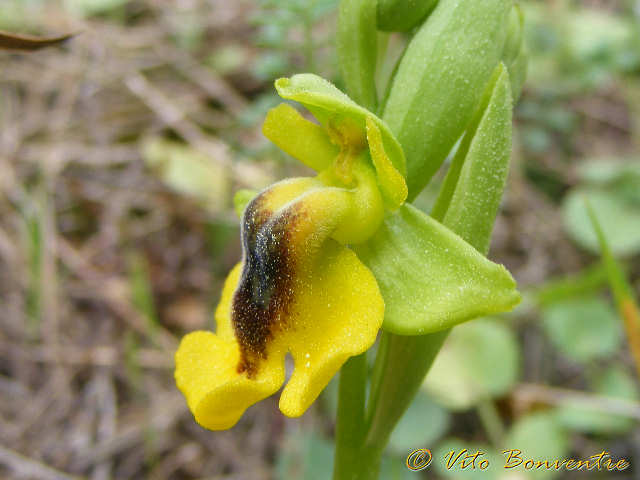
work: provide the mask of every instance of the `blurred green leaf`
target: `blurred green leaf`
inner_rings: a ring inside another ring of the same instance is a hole
[[[640,252],[640,206],[629,201],[617,192],[593,188],[580,187],[573,190],[566,196],[563,204],[564,222],[567,230],[572,239],[582,247],[594,253],[598,253],[599,249],[597,237],[594,231],[584,202],[585,198],[589,201],[607,236],[612,250],[615,255],[629,255]]]
[[[416,473],[408,469],[405,464],[407,452],[403,452],[403,457],[397,457],[383,456],[381,463],[379,478],[386,480],[416,480]]]
[[[622,435],[632,430],[637,424],[637,420],[611,413],[604,413],[600,410],[595,410],[577,405],[566,404],[558,408],[557,417],[560,423],[566,428],[584,433],[606,434],[611,435]],[[637,386],[632,376],[620,367],[614,366],[601,373],[592,379],[594,393],[602,396],[637,401],[639,396]]]
[[[508,392],[517,380],[519,374],[520,360],[519,346],[514,334],[506,325],[490,319],[479,319],[459,326],[453,330],[436,359],[423,385],[424,389],[432,395],[434,399],[452,409],[467,409],[483,399],[499,396]]]
[[[206,60],[206,64],[219,74],[225,75],[239,70],[250,62],[250,49],[244,46],[237,44],[228,44],[216,49],[210,54]]]
[[[255,76],[262,81],[267,81],[280,76],[284,75],[290,71],[292,67],[289,60],[288,56],[280,52],[268,52],[259,56],[253,63],[252,69]]]
[[[552,343],[562,352],[573,360],[584,362],[613,354],[619,347],[621,339],[621,332],[620,323],[615,312],[607,302],[594,297],[570,299],[547,306],[543,311],[543,326]]]
[[[146,164],[172,189],[179,193],[189,196],[198,201],[211,212],[218,212],[223,210],[228,206],[230,195],[230,180],[226,169],[213,159],[189,146],[158,138],[147,141],[143,146],[142,154]]]
[[[568,435],[560,425],[553,412],[540,412],[527,415],[517,420],[508,434],[504,444],[504,449],[517,449],[522,451],[522,459],[526,460],[531,459],[538,461],[561,459],[569,452],[570,445]],[[543,470],[527,471],[525,478],[542,479],[555,477],[563,472],[554,470]],[[513,472],[526,472],[522,465],[511,470]],[[503,462],[509,457],[507,453]]]
[[[581,270],[577,273],[556,278],[552,278],[536,288],[534,295],[537,303],[542,306],[547,306],[562,301],[580,296],[587,296],[595,293],[602,289],[607,283],[607,271],[603,264],[599,262]]]
[[[311,431],[306,433],[298,432],[288,438],[276,461],[275,476],[277,480],[325,480],[331,478],[333,467],[333,444]]]
[[[578,168],[578,174],[583,181],[598,185],[609,184],[626,179],[630,177],[634,180],[640,183],[640,161],[635,159],[605,158],[586,159]]]
[[[389,447],[395,452],[399,454],[405,454],[417,448],[433,445],[446,430],[449,424],[449,416],[446,410],[436,404],[424,393],[418,393],[410,406],[394,430],[390,439]]]

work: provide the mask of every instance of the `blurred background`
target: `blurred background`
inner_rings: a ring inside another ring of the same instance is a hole
[[[0,4],[0,30],[43,35],[77,31],[82,33],[66,45],[30,54],[0,53],[0,477],[11,479],[328,479],[331,473],[336,395],[335,380],[303,418],[291,421],[278,413],[276,396],[253,406],[232,431],[212,433],[196,426],[173,382],[173,352],[185,331],[214,327],[213,314],[225,274],[240,258],[239,229],[231,198],[238,187],[259,189],[283,177],[310,173],[266,141],[259,130],[266,111],[278,103],[272,80],[303,71],[318,73],[341,86],[333,44],[337,0],[3,0]],[[640,279],[640,2],[628,0],[522,0],[531,59],[527,83],[516,111],[513,162],[506,196],[496,224],[490,258],[506,265],[518,281],[525,299],[513,314],[470,322],[454,329],[417,399],[392,437],[381,479],[450,478],[501,480],[560,478],[640,478],[639,384],[621,320],[614,306],[581,196],[588,196],[637,295]],[[534,459],[585,458],[605,450],[632,463],[624,473],[540,472],[533,474],[503,470],[503,448],[518,448]],[[482,450],[495,468],[463,474],[439,461],[449,450]],[[431,448],[435,461],[424,473],[408,472],[403,461],[413,448]],[[426,211],[434,201],[442,173],[416,201]],[[388,47],[400,53],[407,37],[394,33]]]

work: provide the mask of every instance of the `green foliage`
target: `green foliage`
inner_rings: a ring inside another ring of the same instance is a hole
[[[397,32],[403,32],[408,31],[422,23],[424,19],[434,8],[439,0],[377,0],[377,28],[382,31]]]
[[[491,0],[480,2],[473,0],[441,1],[409,43],[393,80],[390,93],[384,108],[383,117],[402,145],[407,159],[409,198],[413,199],[431,179],[467,126],[501,55],[506,34],[506,20],[512,4],[506,0]],[[466,32],[463,37],[458,34],[462,31]]]
[[[455,232],[463,238],[475,239],[471,243],[479,252],[487,253],[491,235],[506,181],[511,153],[511,136],[512,102],[508,72],[501,63],[497,68],[478,112],[468,128],[451,165],[432,214],[436,219],[443,218],[444,225],[456,225]]]
[[[319,38],[314,35],[314,27],[321,22],[336,9],[339,0],[259,0],[258,4],[260,8],[250,20],[259,27],[255,40],[257,46],[266,50],[267,58],[259,61],[254,67],[254,72],[260,79],[269,72],[273,74],[269,78],[290,74],[297,69],[295,58],[302,52],[304,60],[303,71],[316,72],[318,60],[328,61],[318,58],[318,53],[328,42],[328,37]]]
[[[227,169],[208,156],[189,146],[159,138],[155,138],[147,141],[143,146],[142,153],[146,163],[154,173],[172,189],[197,201],[210,212],[218,212],[227,207],[230,195],[230,184]]]
[[[515,336],[507,326],[494,320],[480,319],[459,326],[453,330],[435,361],[433,366],[422,387],[441,403],[451,409],[466,409],[483,400],[505,394],[513,387],[519,376],[520,350]]]
[[[568,233],[575,242],[582,247],[594,253],[599,251],[597,236],[593,230],[585,203],[585,199],[589,201],[608,236],[611,248],[615,255],[630,255],[640,252],[640,204],[629,199],[624,189],[618,189],[613,183],[610,187],[604,188],[584,186],[574,189],[567,195],[563,203],[564,222]]]
[[[373,237],[364,244],[357,247],[357,252],[362,261],[374,272],[385,302],[385,318],[383,328],[392,332],[408,335],[424,334],[443,330],[475,317],[510,310],[519,302],[520,296],[515,287],[515,282],[503,266],[492,263],[459,237],[430,217],[413,207],[406,204],[397,211],[386,216],[383,225]]]
[[[563,459],[570,449],[569,437],[565,430],[558,424],[554,412],[541,412],[530,414],[519,419],[513,426],[504,442],[505,448],[516,448],[523,452],[522,459],[547,460]],[[540,479],[559,477],[563,471],[541,469],[527,472],[527,478]],[[513,470],[521,472],[525,469],[521,466]]]
[[[634,20],[631,16],[624,16],[574,5],[569,2],[555,9],[549,4],[534,2],[523,2],[522,7],[527,21],[525,26],[527,42],[531,49],[530,83],[560,92],[567,92],[598,87],[610,80],[612,75],[631,71],[640,65],[640,58]]]
[[[621,338],[621,332],[620,323],[615,312],[607,302],[594,297],[578,298],[558,302],[548,306],[543,311],[543,324],[549,338],[556,348],[572,359],[581,362],[585,362],[610,355],[618,350]]]
[[[353,100],[371,111],[375,111],[377,103],[375,80],[377,53],[376,18],[376,0],[344,0],[340,2],[337,32],[337,51],[344,80],[349,94]]]
[[[298,432],[287,439],[287,445],[282,449],[277,461],[275,469],[275,475],[278,480],[325,480],[331,477],[333,466],[333,444],[322,437],[310,431],[306,433]]]
[[[405,455],[412,450],[421,446],[433,445],[444,433],[449,428],[450,418],[448,412],[443,408],[435,403],[425,393],[419,393],[415,398],[391,436],[389,444],[389,448],[399,455]]]

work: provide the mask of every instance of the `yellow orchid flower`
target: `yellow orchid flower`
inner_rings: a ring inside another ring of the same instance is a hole
[[[373,274],[346,245],[365,241],[379,228],[384,214],[384,195],[398,206],[407,197],[404,179],[385,154],[382,136],[373,116],[365,116],[363,126],[342,115],[331,118],[331,127],[327,130],[303,118],[290,106],[284,104],[272,111],[265,123],[265,134],[316,167],[326,167],[317,177],[289,179],[271,186],[255,197],[245,208],[242,220],[243,261],[229,273],[216,314],[217,332],[195,331],[184,338],[176,354],[176,381],[197,421],[203,427],[215,430],[230,428],[237,422],[247,407],[279,390],[285,379],[284,363],[287,352],[292,355],[295,368],[280,397],[280,409],[286,416],[301,416],[348,358],[366,351],[374,342],[384,317],[384,303]],[[385,176],[384,188],[378,185],[376,170]],[[295,130],[278,128],[284,123],[295,125]],[[289,142],[282,139],[295,134]]]
[[[279,390],[285,380],[285,356],[290,352],[295,367],[281,394],[279,407],[286,416],[301,416],[349,357],[363,353],[372,346],[381,326],[392,332],[413,335],[438,331],[474,317],[510,309],[519,300],[513,280],[504,267],[492,263],[458,236],[416,208],[403,204],[407,196],[404,153],[383,120],[353,102],[330,83],[314,75],[304,74],[276,81],[276,88],[282,97],[303,104],[320,123],[308,121],[287,103],[270,110],[263,126],[263,134],[282,149],[319,173],[314,178],[298,178],[281,181],[264,190],[247,203],[242,215],[243,259],[227,277],[216,314],[217,333],[200,331],[185,335],[176,354],[175,379],[199,425],[214,430],[232,428],[249,406]]]

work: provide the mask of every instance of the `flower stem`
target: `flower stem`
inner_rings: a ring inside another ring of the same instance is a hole
[[[495,448],[500,448],[505,434],[505,428],[497,408],[493,401],[489,398],[481,401],[477,406],[477,413],[491,443]]]
[[[338,407],[336,430],[336,448],[333,480],[351,480],[367,478],[360,475],[361,462],[360,449],[364,434],[364,410],[367,374],[367,366],[366,353],[350,358],[343,366],[340,373]]]
[[[372,387],[366,421],[367,427],[367,433],[365,439],[365,451],[378,453],[378,458],[384,449],[395,426],[410,404],[422,383],[436,356],[449,332],[445,331],[422,336],[402,336],[384,332],[382,336],[372,380]]]

